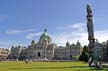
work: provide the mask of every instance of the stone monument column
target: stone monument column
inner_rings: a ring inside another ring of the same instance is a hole
[[[89,62],[89,66],[91,66],[92,62],[94,62],[96,67],[97,65],[97,58],[94,56],[96,56],[95,45],[95,41],[94,32],[93,21],[92,16],[93,18],[92,11],[92,10],[90,6],[88,4],[87,7],[87,17],[86,15],[87,19],[87,26],[88,34],[89,46],[89,50],[88,48],[89,52],[89,56],[90,60]]]

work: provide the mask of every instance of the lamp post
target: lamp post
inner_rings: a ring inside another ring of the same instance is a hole
[[[44,46],[44,56],[46,60],[46,53],[47,55],[46,49],[47,51],[47,46],[48,42],[47,44],[47,39],[45,39],[44,44],[45,48]]]

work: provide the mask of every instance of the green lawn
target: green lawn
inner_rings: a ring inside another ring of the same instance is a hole
[[[14,62],[10,61],[12,62],[6,61],[4,62],[0,62],[0,71],[108,71],[108,68],[104,68],[104,70],[97,70],[93,68],[89,68],[88,65],[88,64],[80,62],[33,62],[30,64],[26,64],[23,62],[21,62],[17,61],[19,62],[12,61]]]

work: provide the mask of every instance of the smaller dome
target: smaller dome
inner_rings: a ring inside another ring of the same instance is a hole
[[[35,41],[33,39],[31,42],[31,45],[34,45],[35,43]]]
[[[47,32],[47,29],[44,29],[44,33],[40,36],[39,42],[41,42],[48,41],[48,43],[51,43],[51,38]]]

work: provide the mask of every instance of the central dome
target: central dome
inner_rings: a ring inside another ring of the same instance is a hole
[[[51,38],[47,32],[46,28],[45,30],[44,28],[44,33],[42,33],[42,35],[40,37],[39,42],[49,41],[47,42],[50,43],[51,43]]]

